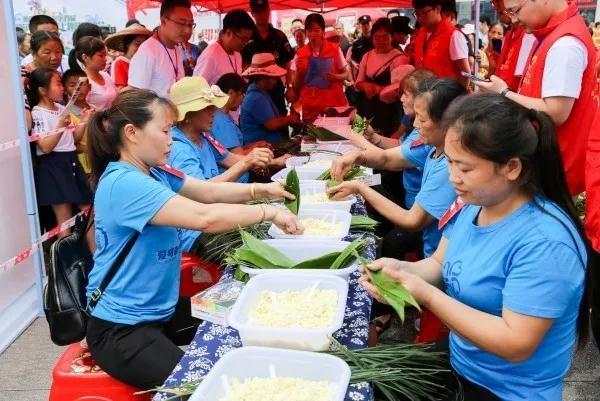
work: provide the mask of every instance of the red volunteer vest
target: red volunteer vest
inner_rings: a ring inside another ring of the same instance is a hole
[[[312,121],[330,107],[338,107],[349,106],[344,93],[342,82],[337,81],[332,83],[328,89],[314,88],[303,85],[300,91],[300,100],[302,105],[303,119],[308,121]],[[297,50],[297,65],[296,65],[299,82],[303,83],[306,75],[308,71],[309,61],[312,56],[312,47],[308,44]],[[339,57],[339,46],[326,40],[323,40],[319,56],[321,58],[333,58],[335,67],[335,62]],[[342,69],[336,69],[333,73],[340,73]]]
[[[443,18],[433,31],[427,40],[427,30],[423,29],[419,29],[416,35],[414,43],[414,62],[416,68],[426,68],[434,72],[437,77],[441,78],[445,77],[459,79],[461,78],[457,72],[450,58],[450,44],[451,38],[456,28],[447,19]]]
[[[559,38],[569,35],[576,37],[586,46],[588,60],[587,67],[583,74],[581,91],[578,99],[576,99],[568,120],[557,128],[557,136],[570,193],[574,195],[584,191],[584,179],[586,143],[591,130],[596,108],[593,98],[595,59],[596,52],[587,27],[575,4],[570,3],[566,9],[557,15],[550,19],[546,27],[533,32],[538,41],[532,50],[518,93],[528,97],[541,98],[542,83],[545,63],[547,54],[550,48]]]
[[[524,35],[525,35],[525,29],[521,27],[516,27],[509,30],[505,36],[499,63],[495,72],[496,75],[506,82],[509,87],[512,91],[516,91],[519,86],[520,76],[515,76],[515,72]]]
[[[586,157],[585,177],[586,199],[586,215],[585,219],[587,236],[590,240],[592,246],[596,252],[600,252],[600,111],[596,111],[596,116],[589,134]],[[596,77],[597,81],[594,95],[596,106],[600,108],[600,48],[597,53]]]

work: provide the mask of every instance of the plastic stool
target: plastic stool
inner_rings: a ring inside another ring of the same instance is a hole
[[[79,342],[68,346],[57,362],[52,373],[52,383],[50,391],[49,401],[150,401],[153,394],[133,395],[140,389],[125,384],[103,372],[95,363],[88,350],[82,347]]]
[[[191,297],[217,283],[221,277],[221,271],[217,265],[203,261],[202,259],[195,255],[183,252],[181,262],[180,296]]]
[[[449,334],[449,330],[433,313],[426,309],[422,309],[420,316],[420,322],[419,333],[415,339],[415,343],[426,343],[438,341],[448,338]]]

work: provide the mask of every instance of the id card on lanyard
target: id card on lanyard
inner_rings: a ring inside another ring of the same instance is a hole
[[[159,37],[158,34],[155,34],[154,37],[162,46],[166,53],[170,61],[175,76],[174,78],[174,82],[178,81],[179,75],[179,63],[177,47],[176,47],[172,50],[174,50],[175,60],[172,58],[168,48],[167,47],[162,41]]]

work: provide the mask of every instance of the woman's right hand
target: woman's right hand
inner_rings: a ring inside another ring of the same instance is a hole
[[[257,169],[263,169],[267,168],[272,161],[273,157],[273,153],[270,149],[264,148],[254,148],[245,156],[243,160],[248,170]]]
[[[367,269],[371,271],[377,271],[381,270],[386,269],[402,270],[402,262],[396,259],[390,258],[381,258],[372,262],[367,265],[360,265],[359,270],[363,275],[359,278],[359,283],[366,289],[371,296],[379,302],[386,304],[388,303],[381,295],[377,289],[373,284],[370,279],[367,273]]]
[[[286,234],[300,235],[304,233],[304,228],[296,215],[292,214],[289,210],[274,206],[268,206],[273,214],[270,220]]]
[[[360,152],[353,151],[355,152],[348,152],[333,161],[330,170],[332,178],[337,181],[342,181],[346,173],[353,167],[357,160],[360,155]]]

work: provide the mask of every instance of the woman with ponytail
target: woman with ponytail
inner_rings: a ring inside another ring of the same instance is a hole
[[[571,364],[575,344],[584,345],[587,339],[589,311],[586,289],[587,273],[593,268],[588,260],[584,233],[567,188],[553,124],[547,115],[526,109],[499,95],[481,94],[457,99],[445,113],[444,124],[447,130],[444,150],[448,159],[450,178],[460,199],[439,222],[445,229],[440,245],[431,257],[415,263],[404,262],[393,259],[380,259],[361,269],[382,270],[410,291],[422,307],[429,309],[450,328],[450,360],[452,368],[462,382],[466,400],[561,400],[564,378]],[[361,280],[375,298],[384,301],[366,275]]]
[[[234,204],[256,199],[294,198],[277,183],[248,185],[233,183],[215,183],[197,180],[165,165],[172,142],[169,131],[176,119],[176,110],[170,102],[150,91],[134,89],[119,94],[110,108],[94,114],[89,121],[88,154],[92,168],[92,177],[95,188],[95,231],[97,246],[87,288],[88,300],[92,296],[129,241],[137,234],[132,247],[90,314],[87,331],[87,340],[92,356],[102,369],[119,380],[144,390],[162,385],[184,353],[177,345],[189,344],[196,331],[197,322],[190,318],[190,299],[178,299],[181,251],[180,229],[199,230],[205,232],[222,232],[270,220],[287,233],[302,233],[302,227],[294,215],[278,207],[262,204],[250,205]]]

